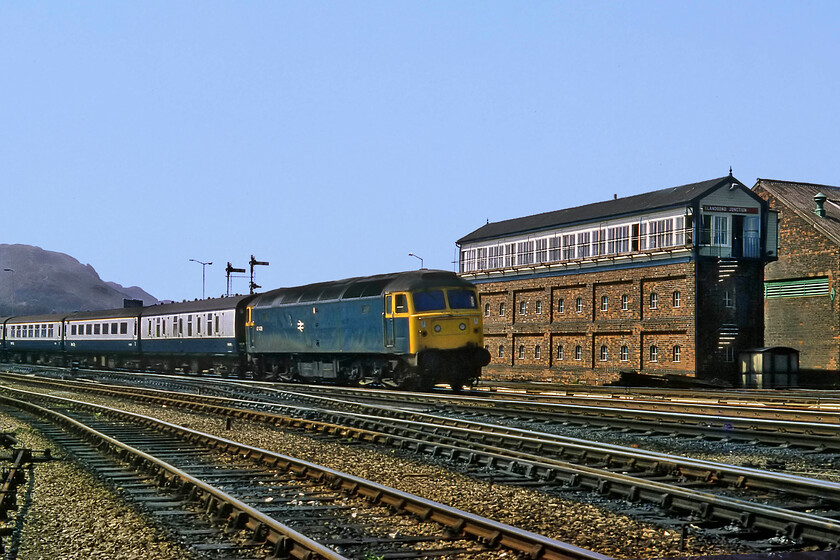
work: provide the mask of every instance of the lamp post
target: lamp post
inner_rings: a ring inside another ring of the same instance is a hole
[[[411,256],[419,259],[421,264],[420,268],[423,269],[424,269],[424,262],[423,258],[413,253],[409,253],[408,256]]]
[[[202,265],[202,300],[205,296],[205,266],[214,264],[211,262],[204,262],[194,259],[189,259],[189,261],[198,263],[198,264]]]

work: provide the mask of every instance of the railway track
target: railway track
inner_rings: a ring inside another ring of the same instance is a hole
[[[238,537],[233,543],[213,542],[194,546],[263,556],[263,551],[278,557],[307,558],[370,558],[371,551],[388,558],[436,556],[481,558],[480,554],[499,548],[534,558],[583,559],[602,560],[603,556],[322,467],[150,418],[98,405],[4,388],[4,392],[28,399],[3,396],[4,403],[37,416],[42,430],[116,482],[162,517],[181,519],[210,516],[210,523],[184,533],[208,539],[216,525],[225,528],[226,534]],[[161,490],[151,490],[147,485],[153,481]],[[58,433],[53,425],[62,426]]]
[[[513,400],[504,395],[496,398],[459,396],[450,393],[432,394],[319,386],[308,386],[253,382],[222,381],[170,376],[106,375],[90,372],[92,379],[101,379],[106,383],[123,383],[133,386],[141,383],[165,390],[194,391],[203,394],[248,399],[264,399],[269,402],[276,401],[278,392],[286,391],[384,406],[395,406],[436,411],[442,415],[477,416],[489,419],[527,419],[534,421],[629,431],[645,437],[660,435],[676,435],[713,441],[747,443],[800,448],[816,452],[840,452],[840,408],[823,403],[827,408],[815,409],[750,406],[673,402],[665,403],[615,398],[571,402],[553,397],[534,402],[521,395]],[[65,372],[47,370],[48,376],[67,377]],[[25,373],[37,368],[25,366],[18,370]]]
[[[677,388],[556,385],[544,383],[526,382],[508,383],[480,381],[472,390],[472,394],[481,393],[503,395],[507,398],[522,398],[531,400],[579,398],[583,399],[616,400],[628,400],[640,402],[681,403],[681,402],[711,405],[755,406],[761,408],[772,406],[806,409],[840,409],[840,391],[833,389],[739,389],[735,388],[715,389],[702,387],[681,389]]]
[[[840,488],[837,484],[800,477],[601,444],[404,410],[397,408],[342,402],[322,397],[294,394],[292,398],[319,401],[319,406],[307,408],[272,405],[252,401],[245,403],[206,396],[184,395],[164,397],[154,392],[129,389],[134,397],[193,409],[199,405],[214,413],[289,426],[342,438],[350,437],[376,445],[388,445],[446,459],[480,476],[504,483],[554,488],[561,487],[592,491],[630,501],[652,503],[673,514],[678,513],[688,522],[714,525],[726,524],[754,538],[780,536],[787,540],[834,546],[840,541],[840,528],[836,520],[840,510]],[[349,407],[356,412],[334,410]],[[86,390],[106,391],[105,387]]]
[[[301,394],[330,397],[373,405],[409,407],[434,410],[448,415],[478,415],[486,418],[523,419],[592,427],[613,428],[617,427],[646,435],[677,435],[723,441],[754,443],[777,446],[791,446],[821,452],[840,452],[840,411],[833,408],[816,410],[788,409],[783,408],[690,403],[662,403],[636,400],[608,399],[591,399],[553,402],[549,399],[530,401],[525,398],[509,399],[505,396],[494,398],[457,396],[449,394],[382,393],[382,391],[315,386],[268,388],[263,391],[286,390]]]

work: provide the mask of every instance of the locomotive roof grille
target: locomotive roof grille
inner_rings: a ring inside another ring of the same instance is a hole
[[[364,297],[377,295],[381,294],[387,285],[391,282],[391,278],[383,279],[354,283],[344,292],[343,299]]]

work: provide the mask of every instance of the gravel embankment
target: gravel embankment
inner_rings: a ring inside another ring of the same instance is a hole
[[[618,558],[651,558],[671,556],[726,554],[749,552],[724,542],[716,543],[699,539],[690,533],[681,552],[679,532],[654,526],[589,504],[583,504],[533,491],[477,481],[438,465],[432,465],[396,451],[374,451],[351,445],[313,440],[305,436],[243,421],[234,421],[232,431],[225,430],[225,420],[159,407],[112,401],[86,395],[78,398],[160,418],[167,421],[292,456],[361,477],[439,502]],[[83,515],[81,519],[70,518],[62,507],[58,507],[46,516],[62,527],[48,527],[37,517],[26,523],[33,526],[23,537],[44,547],[52,532],[60,536],[64,525],[82,524],[85,519],[103,519],[98,515]],[[39,488],[48,481],[36,480],[38,508],[48,507]],[[74,478],[80,488],[96,487],[94,482]],[[75,499],[79,502],[91,501],[83,490]],[[78,556],[88,558],[114,558],[106,553],[100,556]],[[116,529],[121,534],[133,535],[137,531]],[[179,558],[188,556],[144,556],[151,558]],[[20,558],[41,558],[37,555]]]

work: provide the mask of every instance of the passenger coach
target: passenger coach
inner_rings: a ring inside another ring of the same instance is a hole
[[[171,371],[178,369],[185,372],[218,371],[223,374],[240,374],[244,365],[241,354],[244,350],[244,331],[239,325],[244,324],[242,303],[254,296],[236,296],[159,305],[143,308],[141,317],[140,342],[145,367],[163,371]]]
[[[64,317],[64,343],[66,352],[76,361],[80,361],[90,366],[115,368],[132,367],[139,367],[139,343],[137,339],[139,317],[143,308],[123,308],[114,310],[79,312]]]
[[[21,360],[33,363],[58,363],[58,358],[64,350],[63,343],[63,321],[64,315],[55,314],[8,318],[3,321],[4,327],[4,353],[15,353],[21,356]]]

